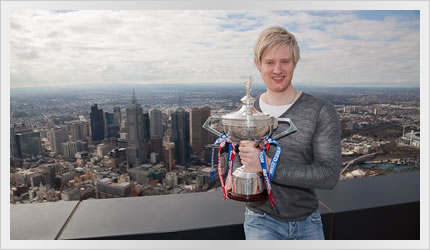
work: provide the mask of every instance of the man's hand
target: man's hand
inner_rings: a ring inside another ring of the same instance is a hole
[[[260,149],[256,147],[257,145],[258,144],[254,141],[241,141],[240,144],[239,149],[239,153],[240,159],[242,164],[245,165],[244,171],[247,172],[261,172],[262,170],[259,158]]]

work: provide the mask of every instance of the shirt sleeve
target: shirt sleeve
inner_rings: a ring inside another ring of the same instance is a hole
[[[330,189],[334,188],[339,178],[342,163],[341,152],[341,143],[339,119],[334,106],[329,103],[325,102],[320,111],[316,123],[315,132],[312,141],[313,162],[309,164],[300,164],[296,162],[285,160],[280,160],[277,168],[282,167],[283,171],[276,171],[274,177],[273,182],[280,185],[291,186],[306,188],[311,188]]]

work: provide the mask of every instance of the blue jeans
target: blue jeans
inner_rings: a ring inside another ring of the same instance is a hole
[[[245,235],[247,240],[324,240],[324,236],[322,223],[320,214],[318,209],[308,217],[304,219],[296,221],[282,221],[274,218],[264,213],[256,213],[246,208],[244,225]]]

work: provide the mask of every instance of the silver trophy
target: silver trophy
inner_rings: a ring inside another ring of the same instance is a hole
[[[254,106],[255,99],[250,95],[251,91],[251,85],[253,80],[251,77],[245,82],[246,88],[246,94],[241,100],[243,104],[238,111],[224,115],[221,117],[209,117],[203,125],[204,128],[218,136],[227,135],[235,145],[244,140],[248,140],[257,142],[266,136],[271,136],[272,132],[278,127],[278,122],[285,122],[289,124],[289,128],[273,137],[275,140],[296,131],[296,127],[289,118],[276,118],[264,113],[257,111]],[[228,197],[235,200],[249,202],[267,199],[267,193],[265,190],[264,179],[261,173],[249,172],[244,171],[244,165],[234,170],[232,177],[232,190],[227,192]],[[221,121],[222,132],[221,132],[210,126],[212,121]]]

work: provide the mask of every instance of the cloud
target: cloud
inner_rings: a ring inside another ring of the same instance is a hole
[[[359,13],[352,11],[205,11],[152,10],[120,11],[41,11],[27,10],[11,12],[11,87],[46,85],[54,86],[93,83],[115,83],[122,82],[145,83],[241,83],[250,75],[254,76],[257,82],[262,80],[253,64],[252,48],[260,31],[271,25],[282,25],[294,33],[301,47],[302,59],[297,67],[294,82],[318,84],[336,83],[379,82],[388,84],[392,82],[419,83],[419,16],[410,18],[387,14],[380,20],[373,20],[360,17]]]

